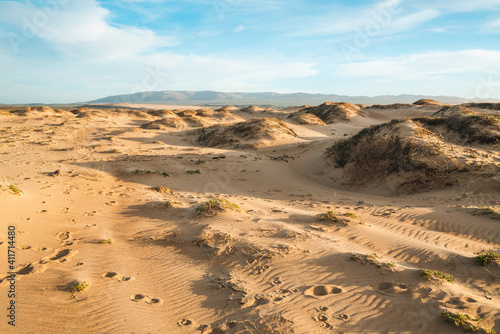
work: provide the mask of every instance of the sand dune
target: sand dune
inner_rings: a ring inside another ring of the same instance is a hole
[[[183,107],[157,106],[139,111],[125,108],[60,110],[48,108],[0,108],[0,199],[3,232],[16,226],[16,329],[0,321],[1,333],[461,333],[453,321],[462,314],[463,326],[480,326],[482,331],[500,331],[500,263],[492,255],[500,253],[500,185],[499,116],[491,106],[447,106],[428,102],[418,105],[364,106],[332,103],[314,107],[277,110],[202,109],[198,106]],[[6,257],[0,268],[0,304],[7,307],[10,284]],[[9,239],[6,233],[0,234],[2,253],[6,255]]]

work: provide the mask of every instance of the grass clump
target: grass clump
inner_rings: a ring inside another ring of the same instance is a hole
[[[163,194],[173,194],[174,192],[171,188],[160,186],[156,186],[158,187],[153,187],[149,189],[152,191],[157,192]]]
[[[499,213],[493,208],[487,207],[486,207],[479,207],[479,211],[478,214],[487,215],[495,215]]]
[[[466,331],[475,332],[482,330],[488,334],[493,334],[497,333],[492,329],[489,329],[482,326],[479,322],[484,321],[479,316],[473,317],[467,314],[463,314],[459,312],[455,313],[448,312],[447,310],[442,311],[442,316],[445,321],[453,325]]]
[[[347,226],[351,219],[357,219],[358,217],[354,214],[349,212],[341,214],[337,214],[330,210],[325,213],[319,215],[318,217],[320,221],[327,221],[337,223],[341,223]]]
[[[84,282],[76,282],[70,286],[70,291],[73,292],[82,292],[88,288],[90,284],[86,281],[82,281]]]
[[[420,274],[423,279],[429,279],[427,280],[436,279],[440,279],[452,283],[457,279],[450,274],[446,274],[436,270],[435,270],[424,269],[420,271]]]
[[[476,259],[477,263],[483,266],[484,266],[489,263],[495,263],[500,264],[500,254],[499,254],[492,252],[479,252],[481,253],[477,253]]]
[[[149,170],[145,170],[135,169],[137,170],[133,170],[132,173],[137,174],[152,174],[159,175],[164,177],[168,177],[171,176],[167,173],[165,172],[153,171]]]
[[[99,244],[113,244],[113,242],[111,238],[106,238],[108,239],[101,239],[99,242]]]
[[[198,168],[198,170],[188,170],[187,173],[190,174],[201,174],[201,172]]]
[[[232,203],[225,199],[218,198],[214,198],[210,200],[202,203],[196,208],[197,215],[214,216],[219,212],[224,212],[229,210],[233,210],[241,212],[242,211],[237,204]]]
[[[14,195],[19,195],[23,194],[23,191],[19,189],[19,188],[14,185],[9,185],[8,187],[12,193],[16,194]]]

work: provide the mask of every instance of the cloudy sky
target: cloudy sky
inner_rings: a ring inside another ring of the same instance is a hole
[[[0,103],[62,103],[86,101],[106,96],[152,90],[205,90],[257,92],[265,91],[325,93],[368,96],[409,94],[446,95],[475,98],[500,98],[500,0],[313,0],[102,0],[23,0],[19,1],[0,1]]]

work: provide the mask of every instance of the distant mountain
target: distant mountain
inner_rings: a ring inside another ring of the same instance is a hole
[[[457,97],[445,96],[405,95],[397,95],[399,96],[388,95],[372,97],[364,96],[347,96],[331,94],[319,94],[297,93],[282,94],[270,92],[252,93],[230,92],[202,91],[156,91],[154,92],[141,92],[139,93],[111,96],[91,101],[87,103],[98,104],[136,103],[147,104],[198,105],[266,105],[281,106],[316,105],[326,102],[349,102],[355,104],[364,104],[368,105],[379,104],[404,103],[412,103],[418,100],[426,98],[449,104],[457,104],[473,102],[500,102],[499,100],[492,100],[466,99]]]

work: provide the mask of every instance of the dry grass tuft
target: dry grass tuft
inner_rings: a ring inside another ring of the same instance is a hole
[[[242,212],[238,205],[232,203],[225,199],[218,198],[214,198],[210,200],[202,203],[196,208],[197,215],[201,215],[210,216],[214,216],[221,212],[225,212],[229,210],[234,210],[240,212]]]

